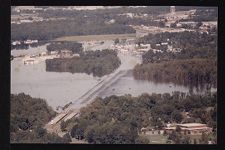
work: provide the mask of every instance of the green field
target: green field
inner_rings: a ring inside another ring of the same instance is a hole
[[[106,35],[94,35],[78,36],[67,36],[58,38],[53,41],[78,41],[76,42],[83,41],[94,41],[92,40],[96,41],[109,40],[115,40],[116,38],[120,39],[124,39],[135,38],[136,36],[136,34],[110,34]]]
[[[199,140],[201,139],[201,135],[189,135],[191,142],[191,144],[194,144],[194,139],[198,140],[197,141],[197,144],[199,144]]]
[[[148,144],[168,144],[166,143],[167,141],[167,136],[161,135],[156,135],[158,134],[154,135],[148,135],[144,134],[146,135],[142,134],[143,135],[139,135],[144,137],[148,139],[149,139],[150,143]]]

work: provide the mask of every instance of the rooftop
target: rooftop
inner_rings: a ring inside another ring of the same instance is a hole
[[[186,123],[184,124],[176,124],[179,126],[194,127],[196,127],[199,126],[197,127],[202,126],[206,126],[206,124],[196,123]]]

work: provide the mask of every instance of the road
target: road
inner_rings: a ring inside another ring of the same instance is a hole
[[[60,125],[62,121],[65,121],[70,119],[75,116],[79,116],[79,110],[80,108],[85,106],[90,103],[102,92],[108,87],[117,81],[122,77],[127,74],[128,70],[132,69],[136,64],[140,62],[140,58],[133,56],[129,54],[124,55],[124,54],[119,53],[118,56],[120,57],[121,63],[120,67],[117,69],[112,73],[103,77],[102,77],[101,81],[90,89],[79,98],[73,101],[71,105],[70,105],[65,109],[61,112],[47,124],[45,125],[45,129],[47,129],[47,131],[51,133],[53,132],[58,134],[59,135],[63,135],[60,129]]]

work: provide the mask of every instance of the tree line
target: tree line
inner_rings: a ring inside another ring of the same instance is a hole
[[[73,42],[53,42],[49,44],[49,46],[48,44],[46,48],[48,52],[55,51],[66,50],[64,49],[68,50],[73,51],[71,52],[80,54],[83,50],[82,44],[81,43]]]
[[[136,65],[133,71],[133,74],[136,79],[148,80],[152,80],[158,82],[173,82],[177,84],[184,85],[198,85],[207,83],[216,86],[217,84],[217,61],[212,59],[188,59],[184,60],[175,60],[167,61],[159,63],[144,64],[140,64]]]
[[[92,22],[88,21],[84,23],[80,22],[78,21],[80,20],[53,20],[51,21],[47,21],[31,23],[16,24],[12,24],[11,27],[11,38],[13,41],[16,40],[25,40],[29,39],[36,40],[44,40],[44,41],[53,39],[64,36],[81,35],[90,35],[109,34],[118,34],[135,33],[135,30],[131,27],[118,24],[112,24],[108,25],[101,22],[96,22],[98,21]]]
[[[151,44],[151,47],[155,49],[157,49],[156,43],[157,44],[159,44],[167,42],[168,44],[173,46],[173,48],[179,48],[183,50],[184,52],[189,53],[190,50],[193,54],[193,52],[196,48],[197,50],[195,53],[199,52],[200,50],[203,51],[201,54],[204,55],[203,52],[212,51],[211,53],[214,53],[214,57],[217,51],[217,34],[210,34],[193,31],[183,31],[185,32],[181,32],[175,33],[177,32],[171,33],[167,32],[154,34],[149,34],[139,39],[137,43]]]

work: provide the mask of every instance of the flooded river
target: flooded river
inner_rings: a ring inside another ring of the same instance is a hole
[[[64,72],[46,72],[45,60],[36,64],[30,65],[24,65],[22,59],[23,58],[16,58],[11,61],[11,93],[16,94],[22,92],[31,96],[34,97],[46,99],[47,103],[54,109],[58,106],[64,106],[65,104],[75,100],[82,96],[86,92],[100,82],[97,77],[83,73],[73,73],[75,74]],[[128,73],[122,77],[110,86],[100,93],[100,96],[120,95],[129,94],[137,96],[143,93],[171,93],[174,91],[189,92],[189,88],[182,86],[177,86],[171,83],[163,83],[157,84],[153,82],[136,80],[133,78],[131,70]],[[119,69],[122,70],[126,69],[128,70],[132,69],[135,64],[140,62],[140,60],[133,56],[125,54],[119,54],[122,64]],[[23,54],[34,54],[40,52],[46,51],[46,45],[35,48],[32,48],[28,50],[13,50],[11,53],[12,55],[17,56]]]

